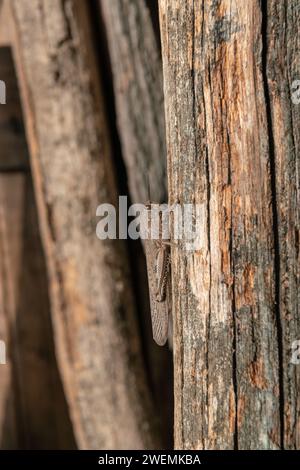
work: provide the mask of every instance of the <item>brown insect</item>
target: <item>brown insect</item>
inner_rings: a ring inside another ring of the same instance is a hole
[[[149,290],[153,338],[158,345],[162,346],[166,343],[168,336],[169,312],[171,308],[170,273],[170,247],[172,244],[169,239],[162,239],[161,214],[160,215],[159,231],[157,239],[150,238],[151,232],[152,202],[146,204],[147,237],[144,241],[147,267]]]

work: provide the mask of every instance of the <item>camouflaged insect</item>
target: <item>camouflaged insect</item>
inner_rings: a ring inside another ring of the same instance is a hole
[[[147,267],[149,290],[153,338],[158,345],[163,346],[166,342],[168,337],[169,312],[171,307],[170,303],[170,240],[162,239],[162,231],[160,226],[157,240],[150,237],[151,231],[151,223],[152,207],[153,205],[150,201],[146,206],[147,237],[144,241]]]

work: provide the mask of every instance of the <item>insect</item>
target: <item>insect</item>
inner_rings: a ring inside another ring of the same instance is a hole
[[[144,241],[148,278],[152,325],[153,339],[158,345],[162,346],[166,343],[168,336],[169,313],[171,308],[170,270],[170,247],[172,244],[169,239],[162,239],[162,213],[159,214],[159,220],[158,235],[157,239],[151,238],[152,202],[148,202],[146,206],[147,237]]]

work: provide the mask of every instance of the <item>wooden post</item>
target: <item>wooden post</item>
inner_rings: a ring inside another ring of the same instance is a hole
[[[300,338],[299,319],[299,252],[298,248],[299,234],[299,161],[296,156],[299,145],[299,110],[292,106],[289,95],[290,81],[299,70],[299,10],[292,1],[287,8],[286,2],[267,2],[268,8],[262,7],[259,1],[198,1],[160,0],[160,15],[163,52],[168,156],[169,197],[171,203],[193,203],[200,208],[201,218],[196,251],[173,250],[172,261],[175,379],[175,447],[187,449],[258,449],[299,448],[299,373],[294,365],[289,365],[292,338]]]

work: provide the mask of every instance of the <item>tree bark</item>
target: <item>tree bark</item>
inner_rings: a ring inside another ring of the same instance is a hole
[[[172,281],[174,332],[175,390],[175,447],[187,449],[276,449],[283,447],[296,448],[299,437],[299,401],[297,397],[299,375],[292,366],[288,366],[291,337],[300,338],[297,296],[299,292],[299,267],[297,246],[299,211],[297,204],[299,177],[296,154],[300,131],[295,129],[296,110],[292,109],[287,95],[269,94],[266,76],[271,80],[270,86],[282,86],[287,92],[290,70],[283,68],[283,46],[292,43],[285,63],[293,64],[293,74],[300,65],[296,58],[297,30],[294,7],[284,8],[284,2],[268,2],[267,10],[257,1],[198,1],[160,0],[160,17],[162,41],[167,135],[169,202],[198,204],[202,223],[197,233],[197,250],[189,251],[184,247],[172,250]],[[289,192],[283,197],[284,185],[288,185],[287,176],[293,177]],[[296,148],[292,150],[293,135],[296,140]],[[290,253],[292,264],[284,257]],[[270,106],[274,117],[270,124]],[[290,35],[286,37],[282,23]],[[283,136],[289,138],[282,144]]]
[[[153,415],[144,370],[136,323],[133,294],[129,279],[127,258],[124,246],[116,241],[99,241],[96,237],[96,206],[104,202],[116,203],[116,190],[109,138],[100,86],[89,32],[89,21],[85,2],[77,0],[11,1],[15,23],[14,48],[19,78],[22,88],[22,97],[43,241],[47,261],[55,341],[59,365],[72,418],[75,435],[80,448],[148,448],[158,446],[153,429]]]

